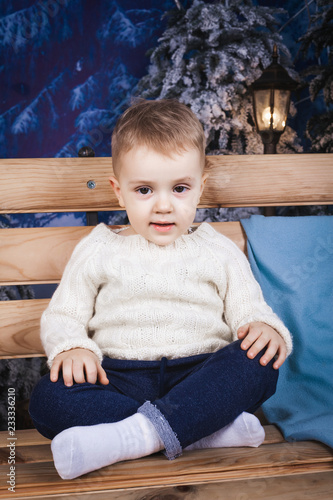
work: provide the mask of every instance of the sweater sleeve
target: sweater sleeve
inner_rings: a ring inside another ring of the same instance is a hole
[[[103,356],[99,347],[88,335],[88,324],[94,312],[95,299],[101,282],[101,272],[98,265],[101,251],[104,245],[99,235],[102,229],[98,226],[77,245],[66,267],[59,285],[54,294],[48,307],[41,316],[41,340],[48,359],[48,366],[51,367],[54,359],[59,353],[75,348],[85,348],[95,353],[101,362]]]
[[[243,253],[231,240],[219,234],[221,243],[220,254],[226,275],[226,286],[224,289],[224,317],[226,322],[231,328],[234,340],[237,340],[237,332],[238,328],[245,324],[257,321],[265,323],[275,329],[284,340],[287,348],[287,356],[292,352],[292,338],[290,333],[278,316],[274,313],[272,309],[265,301],[260,286],[254,277],[248,261]]]

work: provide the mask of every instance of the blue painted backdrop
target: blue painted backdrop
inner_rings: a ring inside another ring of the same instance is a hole
[[[89,144],[94,147],[97,156],[110,156],[110,137],[116,118],[126,107],[133,88],[140,77],[145,73],[148,61],[145,52],[154,45],[163,28],[162,16],[166,10],[174,6],[173,0],[160,1],[152,0],[141,1],[139,9],[136,1],[53,0],[12,0],[1,4],[0,41],[2,46],[0,67],[1,73],[1,157],[45,157],[76,156],[81,145]]]

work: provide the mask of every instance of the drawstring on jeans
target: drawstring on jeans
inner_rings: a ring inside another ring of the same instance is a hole
[[[160,375],[159,394],[159,398],[163,397],[164,395],[164,384],[165,372],[167,363],[167,359],[166,357],[162,357],[160,365]]]

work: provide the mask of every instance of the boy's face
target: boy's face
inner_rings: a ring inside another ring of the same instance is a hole
[[[203,190],[207,175],[203,175],[201,158],[199,152],[195,149],[170,157],[164,156],[144,146],[138,146],[121,156],[118,179],[111,177],[110,181],[119,201],[121,207],[125,207],[131,226],[131,234],[139,234],[148,240],[158,245],[164,246],[174,242],[177,238],[187,232],[194,219],[197,205]]]

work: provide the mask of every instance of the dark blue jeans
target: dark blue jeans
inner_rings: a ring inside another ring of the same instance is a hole
[[[274,394],[278,377],[278,371],[272,368],[273,360],[265,368],[259,364],[263,351],[251,361],[240,347],[239,340],[214,353],[169,360],[164,358],[160,361],[141,361],[104,358],[102,365],[110,381],[109,385],[83,383],[65,387],[61,375],[56,383],[50,381],[49,375],[44,375],[32,392],[29,411],[35,426],[40,433],[50,439],[65,429],[72,427],[117,422],[139,411],[149,418],[154,425],[164,443],[168,459],[178,456],[183,448],[222,428],[231,422],[244,411],[252,413],[265,401]]]

